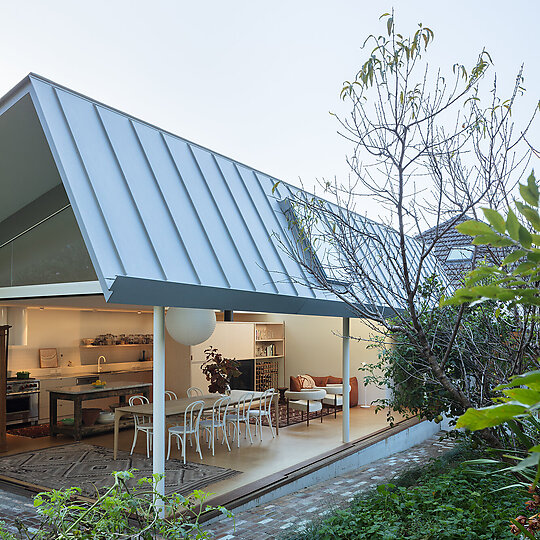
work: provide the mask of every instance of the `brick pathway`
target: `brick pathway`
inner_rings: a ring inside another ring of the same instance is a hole
[[[235,513],[236,523],[235,528],[230,520],[216,522],[205,528],[215,540],[267,540],[279,538],[283,534],[302,530],[311,521],[352,500],[355,495],[387,481],[405,471],[426,463],[454,447],[455,443],[451,440],[439,441],[439,435],[428,439],[421,444],[389,457],[373,462],[358,470],[320,483],[274,500],[268,503],[240,513]]]
[[[424,464],[440,455],[454,446],[452,441],[439,442],[439,436],[434,436],[423,443],[405,451],[372,463],[358,470],[329,480],[277,499],[267,504],[236,514],[236,528],[234,529],[231,520],[213,523],[207,529],[215,540],[257,540],[276,539],[283,534],[301,530],[309,522],[336,507],[351,501],[354,495],[386,481],[412,467]],[[15,532],[15,519],[19,518],[29,526],[36,526],[38,522],[31,496],[24,492],[2,490],[0,485],[0,520],[5,521],[10,532]]]
[[[33,495],[29,492],[7,491],[2,489],[0,492],[0,520],[5,522],[7,530],[15,535],[17,532],[15,521],[18,517],[32,532],[32,527],[39,528],[39,518],[34,508],[33,501]]]

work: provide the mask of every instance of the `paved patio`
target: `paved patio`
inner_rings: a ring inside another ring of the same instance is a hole
[[[376,461],[358,470],[309,487],[275,500],[270,503],[236,514],[236,527],[229,521],[216,522],[205,529],[217,540],[258,540],[275,539],[287,533],[299,532],[311,521],[352,500],[355,495],[387,481],[408,469],[422,465],[438,457],[455,446],[455,442],[448,440],[440,441],[440,436],[435,436],[428,439],[421,444],[387,458]]]

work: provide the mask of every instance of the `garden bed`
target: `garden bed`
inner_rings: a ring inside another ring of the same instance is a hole
[[[286,537],[291,540],[316,540],[337,539],[358,540],[395,539],[426,540],[461,539],[474,540],[515,538],[510,529],[510,519],[526,511],[524,504],[528,495],[515,489],[496,491],[503,487],[515,483],[512,477],[479,474],[487,469],[462,463],[468,459],[482,457],[462,446],[427,467],[413,470],[395,479],[392,483],[379,486],[375,490],[356,498],[346,507],[335,508],[324,519],[315,521],[301,533],[295,533]]]

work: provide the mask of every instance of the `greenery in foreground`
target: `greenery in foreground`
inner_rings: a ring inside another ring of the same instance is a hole
[[[27,539],[32,540],[109,540],[113,538],[119,540],[150,540],[159,538],[176,539],[203,539],[211,537],[200,526],[199,520],[203,512],[216,509],[231,518],[232,514],[222,507],[214,508],[205,504],[209,494],[196,490],[186,497],[176,493],[169,496],[162,496],[155,491],[154,482],[160,479],[159,475],[138,480],[135,487],[129,488],[126,481],[134,477],[131,471],[113,472],[114,484],[93,502],[80,497],[80,488],[72,488],[39,493],[34,499],[34,505],[41,519],[41,526],[36,530],[30,530],[27,525],[19,520],[15,521],[19,533],[14,535],[6,528],[5,523],[0,521],[0,539],[5,540]],[[160,517],[155,501],[161,502],[165,509],[165,515]]]
[[[527,493],[514,490],[495,491],[509,484],[509,477],[482,473],[490,470],[463,464],[464,460],[480,456],[480,453],[462,448],[452,452],[425,468],[406,473],[391,484],[379,485],[376,490],[355,498],[349,507],[336,509],[325,519],[314,523],[303,533],[286,537],[292,540],[360,539],[381,540],[401,539],[422,540],[466,539],[470,540],[515,538],[510,529],[510,518],[518,514],[523,507]]]

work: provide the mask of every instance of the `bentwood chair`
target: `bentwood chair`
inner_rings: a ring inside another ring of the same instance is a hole
[[[150,458],[150,451],[152,447],[153,423],[147,419],[149,418],[138,414],[134,414],[134,435],[133,442],[130,454],[132,454],[136,445],[138,433],[140,431],[146,434],[146,448],[147,458]],[[136,395],[130,397],[128,401],[130,406],[145,404],[149,403],[149,399],[142,395]]]
[[[176,400],[178,399],[176,393],[172,391],[166,390],[165,391],[165,398],[171,400]]]
[[[187,391],[187,397],[198,397],[203,395],[203,391],[200,388],[196,387],[189,387]]]
[[[175,426],[169,428],[168,449],[167,459],[170,459],[171,447],[171,440],[174,436],[177,440],[177,446],[180,450],[180,443],[182,446],[182,451],[183,463],[186,464],[186,439],[187,435],[194,435],[196,442],[196,449],[202,461],[202,456],[199,439],[199,430],[200,420],[204,405],[204,401],[201,400],[190,403],[186,408],[184,414],[184,424]]]
[[[260,435],[261,442],[263,437],[262,432],[262,419],[267,417],[273,438],[275,438],[274,428],[272,424],[271,413],[271,409],[274,393],[274,389],[272,388],[263,392],[263,393],[260,399],[259,409],[249,410],[249,417],[255,419],[255,435],[259,430]]]
[[[245,436],[246,440],[249,433],[250,444],[253,444],[253,440],[251,434],[249,418],[250,418],[249,413],[251,409],[254,396],[254,394],[248,392],[240,396],[236,407],[232,413],[228,413],[226,419],[226,427],[234,426],[233,442],[236,435],[237,439],[237,446],[240,447],[240,424],[244,423],[246,427],[245,432]]]
[[[227,396],[217,400],[214,404],[211,417],[201,420],[199,425],[201,430],[204,430],[207,434],[209,438],[209,448],[211,447],[213,456],[214,456],[215,440],[218,435],[218,430],[221,429],[223,434],[222,439],[222,444],[226,441],[229,452],[231,450],[227,435],[226,425],[228,410],[231,398]]]

